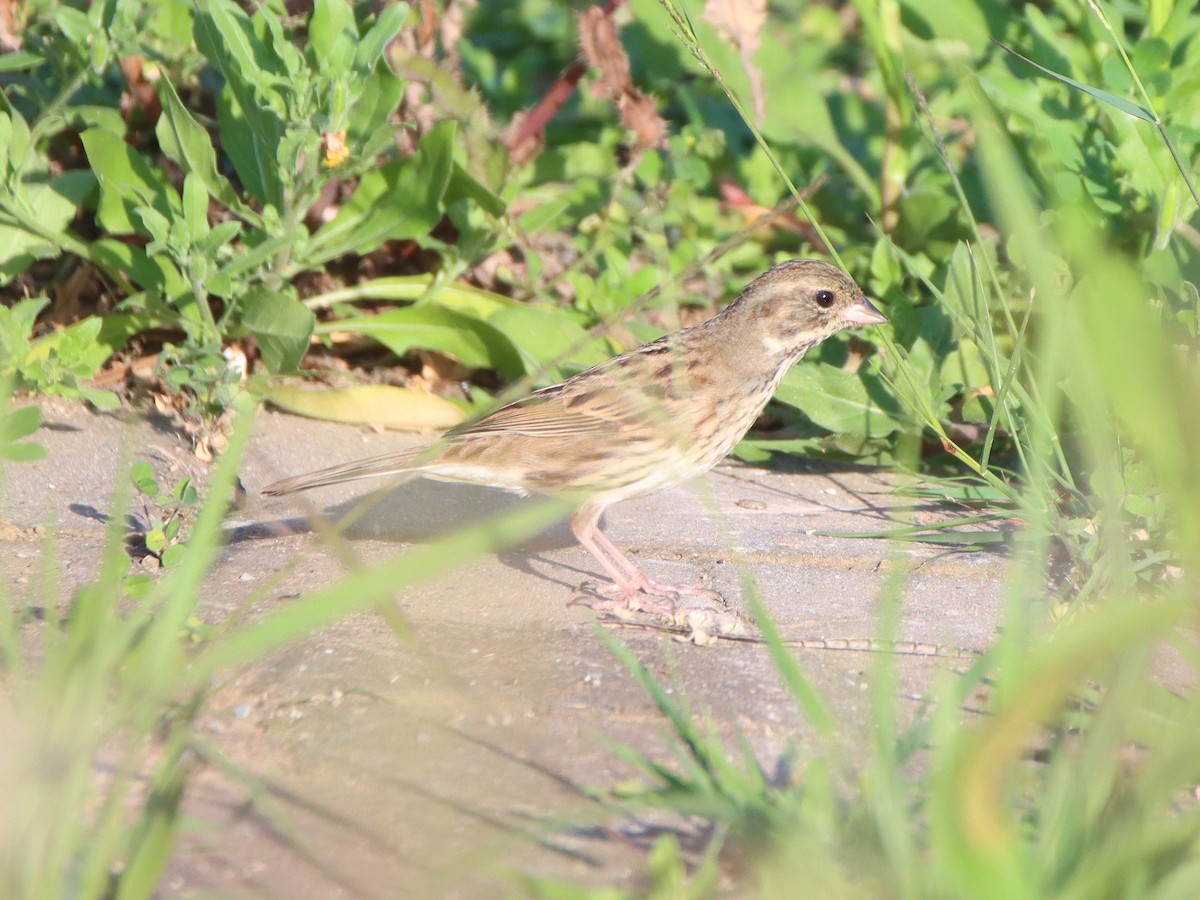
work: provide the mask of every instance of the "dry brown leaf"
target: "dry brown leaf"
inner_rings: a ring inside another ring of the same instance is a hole
[[[702,17],[716,28],[720,36],[738,50],[750,84],[753,104],[757,123],[761,126],[765,117],[765,90],[762,72],[753,62],[753,57],[761,45],[761,36],[767,17],[767,0],[707,0]]]
[[[615,22],[600,6],[592,6],[583,13],[580,19],[580,41],[584,55],[595,71],[599,73],[600,79],[593,87],[594,92],[603,99],[618,101],[624,93],[635,89],[630,78],[630,64],[620,40]]]
[[[665,140],[667,131],[665,122],[658,113],[655,101],[640,92],[626,93],[618,104],[624,126],[636,135],[636,154],[640,155],[644,150],[661,145]]]
[[[629,59],[620,40],[617,27],[611,16],[601,6],[592,6],[580,17],[580,41],[585,58],[599,75],[599,79],[592,87],[597,96],[615,103],[620,113],[623,126],[636,135],[635,159],[646,150],[661,144],[666,134],[666,124],[658,114],[655,101],[641,92],[631,81]]]
[[[0,52],[7,53],[21,49],[23,45],[21,30],[17,27],[14,15],[15,0],[0,0]]]

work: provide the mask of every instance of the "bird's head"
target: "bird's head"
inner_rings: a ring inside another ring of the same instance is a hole
[[[852,279],[836,267],[816,259],[796,259],[778,264],[750,283],[738,299],[722,313],[728,319],[740,319],[761,342],[770,355],[794,360],[812,347],[839,331],[853,326],[886,323],[888,319],[875,308]]]

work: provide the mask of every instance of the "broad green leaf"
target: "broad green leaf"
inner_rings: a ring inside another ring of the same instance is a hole
[[[135,286],[155,292],[168,299],[178,299],[191,290],[186,280],[173,263],[162,254],[151,257],[144,250],[111,238],[104,238],[93,243],[89,249],[89,259],[113,277],[129,279]]]
[[[901,424],[895,401],[887,387],[873,374],[852,372],[830,366],[801,363],[790,370],[781,383],[775,395],[776,399],[796,407],[814,423],[832,432],[859,435],[870,438],[884,437],[898,430]]]
[[[49,298],[42,296],[21,299],[10,307],[0,306],[0,371],[6,379],[11,378],[23,363],[28,354],[30,338],[38,315],[50,302]]]
[[[126,124],[118,108],[95,105],[84,104],[73,105],[63,110],[63,120],[67,125],[81,132],[92,127],[99,127],[117,134],[123,134],[126,129]]]
[[[345,0],[315,0],[308,26],[308,50],[313,61],[321,65],[327,75],[340,76],[349,69],[357,40],[357,31],[352,10]]]
[[[200,178],[210,193],[227,207],[243,215],[249,212],[238,197],[231,184],[218,170],[215,151],[207,130],[195,120],[190,111],[185,107],[168,79],[161,79],[159,83],[159,98],[163,108],[155,133],[163,153],[182,168],[185,173],[193,174]]]
[[[47,448],[39,443],[29,442],[6,444],[0,441],[0,457],[14,462],[31,462],[47,458],[49,454]]]
[[[121,405],[121,398],[113,391],[84,384],[73,387],[73,391],[77,391],[81,398],[99,410],[111,410],[118,409]]]
[[[63,235],[84,200],[96,185],[95,177],[88,170],[72,170],[61,174],[47,182],[27,184],[23,186],[24,197],[21,205],[27,207],[36,218],[36,226],[52,235]],[[56,255],[61,251],[58,242],[44,239],[22,228],[0,225],[0,273],[15,274],[24,270],[33,259]]]
[[[42,417],[41,408],[35,404],[23,407],[0,409],[0,458],[18,462],[33,461],[44,458],[48,455],[46,448],[39,443],[26,441],[22,443],[17,443],[34,434],[40,426]]]
[[[219,275],[232,278],[264,264],[286,247],[297,242],[296,236],[288,234],[282,234],[269,238],[263,239],[262,232],[254,231],[244,239],[248,245],[220,268]]]
[[[192,41],[193,18],[191,4],[188,0],[165,0],[154,5],[154,11],[150,20],[149,30],[171,44],[181,57]]]
[[[16,50],[0,55],[0,72],[10,72],[35,68],[44,61],[41,56],[25,50]]]
[[[197,0],[195,7],[194,38],[198,49],[243,99],[249,99],[248,93],[253,76],[265,67],[267,51],[256,34],[250,19],[232,0]]]
[[[165,548],[167,541],[166,537],[162,529],[155,528],[147,532],[144,537],[146,548],[152,553],[159,553]]]
[[[270,109],[253,109],[247,113],[232,91],[226,89],[218,96],[217,107],[222,147],[231,162],[245,190],[263,203],[279,209],[282,202],[282,183],[278,172],[277,151],[285,135],[284,125]]]
[[[265,366],[274,373],[295,371],[308,347],[315,323],[315,315],[294,297],[273,291],[265,287],[257,286],[248,290],[242,300],[242,324],[257,339]]]
[[[507,204],[505,200],[492,191],[458,163],[454,161],[449,182],[446,189],[444,200],[447,204],[466,199],[474,201],[480,208],[493,217],[501,217],[507,210]]]
[[[59,364],[79,377],[90,378],[107,360],[112,352],[111,348],[98,340],[102,325],[101,317],[92,316],[38,338],[30,344],[26,364],[57,357]]]
[[[218,111],[223,149],[232,162],[246,190],[262,201],[278,208],[283,204],[277,154],[286,131],[277,111],[271,108],[271,100],[283,108],[274,83],[272,55],[257,34],[249,18],[231,0],[197,0],[194,31],[197,47],[225,80],[226,87],[218,98]]]
[[[241,223],[235,220],[226,220],[213,226],[207,235],[197,243],[197,249],[211,260],[215,259],[220,250],[241,232]]]
[[[496,369],[511,379],[524,374],[525,367],[520,355],[508,338],[493,326],[471,316],[430,305],[419,305],[386,311],[380,315],[356,317],[320,324],[316,330],[320,335],[338,330],[362,334],[383,344],[399,356],[415,349],[434,350],[448,354],[469,367]]]
[[[988,22],[984,10],[986,5],[974,3],[946,3],[941,0],[904,0],[905,16],[910,15],[939,39],[963,41],[976,52],[983,49],[989,34]]]
[[[549,365],[557,376],[564,365],[579,369],[600,363],[613,355],[613,348],[606,340],[589,335],[580,323],[578,316],[557,307],[524,305],[518,305],[500,309],[488,318],[488,322],[507,336],[527,361],[526,367],[530,372]]]
[[[95,27],[84,12],[69,6],[61,6],[54,14],[54,20],[64,35],[74,44],[81,47],[87,46],[95,31]]]
[[[167,219],[172,219],[181,214],[181,204],[179,196],[171,186],[162,170],[153,168],[116,133],[93,127],[82,134],[81,138],[91,166],[100,184],[101,194],[97,217],[102,227],[114,234],[130,234],[136,232],[133,215],[138,206],[150,206]]]
[[[441,202],[450,179],[455,128],[454,121],[446,121],[434,127],[422,140],[417,154],[410,159],[392,162],[364,175],[353,195],[334,218],[314,235],[307,250],[306,265],[314,266],[347,253],[367,253],[388,240],[423,237],[428,234],[441,217]]]
[[[313,418],[355,424],[374,424],[398,430],[446,430],[465,419],[464,409],[447,399],[423,392],[391,385],[364,385],[343,389],[315,390],[289,385],[271,385],[264,390],[264,396],[273,404],[289,412]]]
[[[540,203],[520,216],[519,221],[520,228],[527,234],[536,234],[547,228],[552,228],[557,221],[571,206],[571,202],[566,199],[552,199]]]
[[[208,219],[209,196],[202,178],[194,173],[188,173],[185,177],[183,195],[184,220],[190,245],[197,245],[206,237],[210,230]]]
[[[141,223],[140,233],[150,236],[157,244],[166,244],[171,236],[172,221],[152,207],[148,206],[138,206],[133,209],[135,220]],[[156,250],[152,245],[149,249],[153,254]],[[175,246],[183,246],[183,242],[177,242]]]
[[[3,126],[3,130],[0,136],[4,138],[4,143],[0,143],[0,150],[7,150],[0,158],[6,155],[10,165],[15,172],[21,172],[30,160],[33,153],[33,143],[29,127],[25,120],[14,109],[10,109],[0,120]]]
[[[1081,91],[1127,114],[1153,124],[1158,122],[1154,115],[1143,107],[1131,101],[1108,92],[1079,82],[1036,63],[1002,43],[993,39],[994,43],[1010,54],[1055,80]]]
[[[0,423],[0,439],[6,442],[16,441],[28,437],[37,431],[41,423],[41,407],[36,405],[31,405],[7,410],[3,419]]]
[[[151,497],[156,496],[160,489],[152,467],[145,460],[140,460],[131,465],[129,478],[140,494]]]
[[[373,69],[381,59],[388,44],[399,32],[408,16],[410,8],[406,2],[395,2],[389,4],[380,12],[376,21],[358,43],[355,56],[355,67],[359,69]]]

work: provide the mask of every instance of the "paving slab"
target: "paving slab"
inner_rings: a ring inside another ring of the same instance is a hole
[[[514,871],[595,884],[630,883],[655,836],[670,828],[693,840],[686,820],[618,820],[589,798],[588,789],[615,786],[633,775],[608,748],[618,742],[651,754],[667,753],[666,725],[636,682],[602,643],[590,610],[570,603],[581,581],[599,578],[599,567],[560,524],[515,549],[472,559],[438,581],[396,592],[395,605],[411,633],[401,636],[378,613],[355,614],[231,676],[200,723],[216,749],[261,785],[254,792],[211,769],[201,773],[189,793],[187,812],[203,825],[186,833],[163,887],[173,895],[290,897],[499,896],[512,890]],[[889,555],[906,573],[897,639],[971,648],[991,643],[1000,617],[1005,560],[995,553],[945,553],[938,548],[814,534],[886,530],[895,480],[883,472],[804,463],[784,473],[726,463],[695,483],[617,505],[606,515],[606,532],[656,579],[708,585],[744,609],[738,582],[748,572],[785,636],[809,639],[872,639]],[[256,611],[280,608],[304,593],[332,584],[346,572],[338,556],[309,526],[314,513],[336,520],[369,496],[373,505],[346,534],[357,562],[367,565],[524,501],[498,491],[419,480],[396,487],[365,481],[283,498],[260,499],[258,489],[279,477],[420,443],[420,438],[261,413],[241,476],[248,492],[206,586],[204,616],[215,622],[270,584]],[[38,439],[51,450],[44,462],[7,466],[0,492],[0,573],[19,602],[40,603],[38,574],[45,528],[55,533],[64,592],[94,573],[116,484],[131,461],[146,458],[168,479],[207,473],[184,439],[161,420],[91,413],[73,404],[50,404]],[[767,767],[777,766],[783,749],[810,736],[761,646],[725,642],[702,648],[634,628],[614,632],[649,669],[727,732],[744,731]],[[803,665],[837,716],[849,756],[861,755],[869,729],[869,689],[874,653],[800,651]],[[962,660],[896,656],[900,690],[911,711],[937,674]]]

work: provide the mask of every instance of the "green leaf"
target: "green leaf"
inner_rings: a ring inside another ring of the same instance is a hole
[[[341,75],[348,70],[352,61],[351,57],[357,42],[357,31],[352,10],[345,0],[315,0],[308,27],[308,47],[311,60],[320,64],[327,74],[335,77]]]
[[[871,438],[883,437],[897,431],[901,427],[900,413],[894,399],[878,377],[867,373],[855,373],[827,365],[801,364],[792,368],[784,378],[775,394],[776,399],[794,406],[814,423],[832,432],[853,434]]]
[[[36,68],[44,61],[41,56],[24,50],[16,50],[0,55],[0,72],[11,72]]]
[[[40,426],[42,414],[40,406],[31,405],[8,410],[0,424],[0,443],[11,443],[30,436],[36,432]]]
[[[146,461],[138,461],[130,468],[130,479],[139,493],[148,497],[155,497],[159,492],[159,487],[152,467]]]
[[[246,190],[263,202],[278,208],[282,206],[282,185],[279,174],[277,154],[287,131],[273,106],[285,108],[275,86],[274,74],[278,57],[271,53],[258,36],[250,19],[231,0],[197,0],[193,35],[199,50],[225,79],[226,87],[218,98],[218,115],[223,146]]]
[[[274,373],[295,371],[308,347],[314,329],[315,319],[314,313],[293,297],[261,286],[249,288],[243,298],[242,324],[256,339],[262,353],[263,361],[269,370]]]
[[[151,553],[159,553],[164,549],[167,543],[167,539],[165,534],[162,529],[152,529],[146,533],[144,538],[146,547]]]
[[[0,306],[0,372],[7,377],[13,375],[23,364],[28,354],[30,340],[37,317],[43,308],[49,304],[49,298],[43,296],[21,299],[11,307]]]
[[[22,183],[19,189],[24,193],[22,207],[32,211],[40,232],[66,237],[68,227],[85,199],[95,188],[96,179],[90,171],[73,169],[48,181]],[[0,272],[15,274],[25,270],[34,259],[57,255],[62,251],[56,240],[46,239],[23,228],[0,225]],[[8,207],[7,203],[0,202],[0,206]]]
[[[79,396],[98,410],[113,410],[120,407],[121,403],[120,397],[113,391],[85,385],[76,385],[73,390],[78,392]]]
[[[243,204],[230,183],[218,170],[215,150],[207,131],[184,105],[168,79],[160,79],[158,96],[164,110],[154,131],[164,154],[188,173],[200,178],[209,192],[223,204],[243,216],[249,214],[255,221],[258,217]]]
[[[47,448],[39,443],[31,442],[7,444],[0,441],[0,457],[14,462],[32,462],[46,458],[48,454]]]
[[[552,377],[556,378],[563,374],[559,368],[565,364],[579,369],[600,363],[613,355],[613,348],[606,340],[589,335],[580,323],[580,317],[558,307],[523,305],[502,308],[488,318],[488,322],[508,337],[527,361],[526,369],[532,371],[544,366],[553,366]]]
[[[113,234],[136,234],[134,211],[138,206],[150,206],[167,220],[173,219],[181,213],[180,197],[171,186],[162,170],[154,169],[117,134],[100,128],[92,128],[82,134],[81,138],[91,166],[100,184],[101,196],[97,217],[102,227]]]
[[[448,204],[467,199],[473,201],[488,214],[497,218],[504,215],[507,210],[507,202],[477,179],[457,162],[453,162],[451,176],[445,192],[444,202]]]
[[[365,335],[385,345],[399,356],[417,348],[444,352],[470,367],[496,369],[511,378],[519,377],[526,370],[520,354],[506,336],[490,324],[464,314],[430,305],[416,305],[387,311],[375,316],[354,317],[320,325],[316,332],[349,331]]]
[[[170,299],[182,297],[190,291],[190,286],[173,262],[161,254],[151,257],[144,250],[111,238],[105,238],[93,243],[89,249],[89,259],[113,277],[126,277],[137,286]]]
[[[138,206],[133,209],[133,214],[141,224],[141,232],[149,236],[156,242],[160,244],[166,244],[170,237],[172,222],[166,217],[152,207],[146,206]],[[150,248],[153,253],[154,248]]]
[[[160,560],[164,569],[171,569],[177,567],[189,550],[185,543],[175,543],[164,548],[160,556]]]
[[[44,361],[56,356],[62,366],[79,377],[90,377],[109,357],[111,349],[97,340],[103,323],[101,318],[93,316],[38,338],[30,344],[27,362]]]
[[[374,161],[380,154],[394,151],[396,132],[405,126],[388,120],[401,101],[406,83],[399,78],[386,61],[380,61],[368,76],[363,79],[360,94],[350,110],[347,122],[348,140],[352,142],[354,155],[358,159]]]
[[[34,405],[12,408],[5,404],[5,408],[0,408],[0,458],[12,461],[27,462],[44,458],[48,455],[45,446],[31,441],[19,442],[35,433],[41,425],[42,415],[41,407]],[[6,397],[8,392],[6,387],[3,392]]]
[[[454,121],[445,121],[434,127],[423,139],[416,155],[410,159],[394,161],[364,175],[353,195],[334,218],[314,235],[307,249],[306,264],[311,267],[348,253],[367,253],[388,240],[420,238],[428,234],[441,217],[441,202],[450,179],[455,125]]]
[[[75,8],[62,6],[54,14],[54,20],[64,35],[76,46],[83,47],[89,44],[95,28],[85,13]]]
[[[356,49],[355,60],[355,67],[359,69],[373,69],[380,60],[388,44],[399,32],[408,16],[410,9],[409,4],[402,2],[396,2],[388,5],[380,12],[376,21],[369,31],[361,38]]]
[[[276,152],[286,133],[283,124],[271,110],[254,109],[248,114],[231,91],[225,90],[218,96],[217,108],[222,147],[231,162],[245,190],[264,204],[280,209],[283,194],[276,156]]]
[[[11,108],[8,112],[0,116],[0,122],[3,126],[3,132],[0,136],[7,139],[0,146],[0,151],[7,147],[7,157],[12,168],[18,172],[22,171],[28,162],[33,150],[33,143],[29,126],[16,110]]]
[[[196,173],[188,173],[185,177],[183,195],[184,219],[191,245],[197,245],[207,236],[210,230],[208,219],[209,196],[203,181]]]
[[[1081,91],[1123,112],[1152,124],[1158,124],[1158,119],[1150,112],[1143,107],[1131,101],[1108,92],[1079,82],[1039,65],[1002,43],[993,39],[994,43],[1010,54],[1055,80]]]
[[[187,507],[195,505],[199,500],[199,495],[191,479],[185,476],[175,484],[170,493],[173,504],[177,507]]]
[[[554,223],[570,208],[571,202],[566,199],[551,199],[540,203],[520,216],[519,223],[521,230],[527,234],[536,234],[548,228],[552,228]]]

